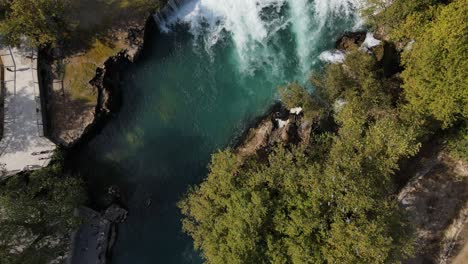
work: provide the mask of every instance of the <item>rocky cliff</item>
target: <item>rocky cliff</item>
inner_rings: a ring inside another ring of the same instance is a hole
[[[73,145],[84,136],[94,130],[95,125],[114,109],[118,102],[118,98],[110,99],[114,94],[117,98],[116,84],[120,79],[120,72],[128,64],[134,61],[142,47],[146,23],[153,20],[148,10],[138,6],[137,10],[131,6],[114,10],[117,4],[110,6],[95,6],[94,9],[103,9],[100,20],[88,18],[93,6],[82,3],[83,6],[76,7],[79,11],[76,20],[82,21],[70,40],[57,47],[42,49],[40,59],[40,71],[42,78],[42,89],[46,95],[45,99],[47,110],[46,134],[56,143],[68,147]]]

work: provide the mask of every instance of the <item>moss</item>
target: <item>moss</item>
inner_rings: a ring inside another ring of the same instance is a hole
[[[73,99],[83,100],[88,104],[93,106],[96,102],[95,92],[92,88],[89,82],[95,76],[96,68],[100,67],[109,57],[117,53],[120,49],[120,45],[112,46],[100,40],[95,40],[95,41],[91,48],[82,55],[71,58],[69,62],[65,65],[64,82],[65,86],[69,91]]]
[[[167,1],[161,0],[110,0],[98,1],[84,0],[82,1],[72,1],[72,9],[77,11],[72,14],[72,20],[76,27],[73,31],[71,38],[67,43],[67,47],[74,52],[77,50],[84,50],[84,52],[68,58],[63,67],[63,72],[64,88],[70,95],[73,100],[79,100],[91,107],[96,104],[96,92],[89,83],[95,75],[96,69],[102,66],[105,61],[110,57],[116,54],[125,47],[124,41],[125,37],[118,34],[125,34],[125,32],[119,33],[116,29],[136,19],[144,19],[150,11],[154,11]],[[95,15],[100,13],[100,17]]]

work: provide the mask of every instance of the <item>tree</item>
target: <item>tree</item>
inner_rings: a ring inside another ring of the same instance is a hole
[[[0,258],[3,264],[47,263],[66,253],[69,237],[72,229],[77,227],[79,220],[74,214],[74,209],[84,202],[84,192],[82,182],[78,179],[67,176],[62,176],[62,171],[58,165],[53,166],[26,175],[12,177],[0,186],[0,209],[2,213],[0,219]]]
[[[368,23],[375,28],[379,28],[390,35],[391,38],[395,40],[410,39],[415,35],[419,33],[426,23],[431,20],[431,15],[435,7],[442,3],[448,2],[444,0],[420,0],[416,1],[412,0],[395,0],[391,1],[387,0],[366,0],[366,7],[363,12],[364,16],[367,17]],[[413,22],[420,22],[419,24]]]
[[[389,118],[370,123],[365,116],[361,119],[361,112],[349,109],[341,113],[356,113],[353,119],[342,119],[340,133],[331,140],[314,141],[323,146],[317,146],[318,155],[311,153],[311,148],[306,152],[299,148],[281,146],[274,148],[266,163],[254,162],[241,164],[235,154],[229,150],[217,153],[213,156],[208,177],[201,185],[192,189],[179,205],[185,217],[183,221],[184,230],[194,239],[195,247],[200,250],[207,263],[392,263],[412,253],[411,234],[405,226],[405,219],[401,210],[393,199],[388,197],[394,186],[391,178],[400,159],[415,153],[417,146],[411,142],[414,138],[401,127],[396,119]],[[328,155],[321,155],[324,148],[329,148]],[[390,137],[386,131],[395,131]],[[349,103],[346,108],[355,107]]]
[[[342,100],[346,102],[358,97],[368,106],[378,109],[386,109],[395,101],[391,93],[390,82],[383,77],[383,72],[377,65],[376,59],[373,55],[356,50],[352,50],[347,55],[342,64],[332,64],[326,65],[323,73],[313,75],[311,78],[312,83],[317,89],[317,94],[330,104],[334,104],[338,100]]]
[[[54,43],[66,33],[68,24],[67,19],[68,10],[66,10],[70,3],[69,0],[9,0],[4,20],[0,22],[0,32],[3,36],[5,41],[9,44],[14,45],[19,45],[22,41],[23,36],[27,39],[29,45],[36,47],[40,47],[45,45]]]
[[[468,91],[467,87],[468,79],[468,27],[464,21],[468,21],[468,12],[466,12],[466,1],[460,1],[454,1],[442,8],[439,16],[425,28],[424,32],[417,37],[412,48],[403,54],[403,61],[405,69],[402,74],[405,97],[409,104],[411,111],[429,116],[441,122],[444,127],[449,127],[457,120],[468,117]]]
[[[279,92],[282,103],[289,109],[300,107],[302,108],[305,115],[308,119],[316,118],[320,117],[323,107],[320,103],[318,98],[312,94],[310,94],[308,90],[296,83],[292,83],[287,86],[279,88]]]

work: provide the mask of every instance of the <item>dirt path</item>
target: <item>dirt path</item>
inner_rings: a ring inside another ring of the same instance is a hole
[[[467,228],[467,217],[468,211],[467,207],[468,195],[468,166],[459,162],[454,161],[443,152],[428,158],[423,158],[416,164],[419,168],[412,180],[403,188],[398,197],[403,207],[409,211],[411,222],[415,226],[417,235],[416,248],[417,252],[415,257],[405,262],[413,264],[420,263],[451,263],[451,261],[463,247],[466,242],[462,234],[464,234],[463,230]]]

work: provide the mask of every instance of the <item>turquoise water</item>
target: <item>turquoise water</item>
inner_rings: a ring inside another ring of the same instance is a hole
[[[343,32],[352,28],[355,20],[344,15],[348,7],[329,12],[319,31],[309,27],[318,27],[313,1],[282,1],[264,0],[265,6],[255,11],[259,18],[256,22],[265,23],[265,33],[259,39],[253,34],[246,34],[247,38],[238,37],[255,25],[238,21],[248,26],[243,28],[230,25],[217,32],[213,31],[223,23],[223,12],[217,25],[201,24],[200,28],[181,26],[174,22],[165,33],[154,30],[141,59],[125,73],[123,88],[123,103],[121,111],[113,118],[100,134],[89,143],[79,155],[79,164],[83,164],[78,170],[88,181],[93,202],[98,206],[106,203],[106,191],[109,186],[116,185],[122,190],[122,200],[129,210],[128,220],[119,226],[119,236],[112,255],[112,263],[123,264],[180,263],[200,263],[201,259],[193,249],[192,242],[181,230],[180,214],[175,204],[192,184],[198,183],[205,177],[211,153],[230,145],[238,135],[244,131],[249,122],[263,112],[276,98],[277,86],[296,80],[304,83],[308,72],[315,70],[322,65],[318,59],[320,53],[333,47],[335,39]],[[299,17],[293,16],[292,3],[301,2],[311,9],[305,12],[307,25],[298,25]],[[200,19],[201,14],[186,11],[180,15],[190,22]],[[315,34],[313,39],[299,40],[297,35],[301,27],[311,34]],[[216,2],[196,0],[192,10],[204,2],[208,8]],[[217,41],[212,41],[213,34],[217,34]],[[235,38],[248,39],[244,43]]]

